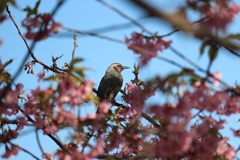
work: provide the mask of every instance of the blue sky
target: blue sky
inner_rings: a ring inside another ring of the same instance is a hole
[[[77,39],[78,47],[75,56],[85,58],[84,62],[79,64],[87,67],[89,69],[86,72],[87,78],[92,79],[97,87],[108,66],[114,62],[119,62],[132,68],[123,72],[124,83],[129,82],[134,76],[132,73],[134,63],[138,64],[137,56],[132,53],[126,46],[115,42],[98,38],[81,35],[77,35]],[[65,27],[72,28],[83,31],[90,31],[107,26],[128,23],[129,21],[119,15],[95,0],[85,0],[80,1],[76,0],[67,1],[59,11],[55,17],[55,21],[62,23]],[[10,73],[14,74],[27,51],[26,47],[24,44],[12,22],[8,19],[7,21],[0,25],[0,37],[4,42],[0,49],[0,56],[3,63],[11,58],[15,61],[7,68]],[[70,62],[73,45],[73,41],[72,34],[63,31],[59,34],[39,43],[33,51],[38,58],[46,64],[51,65],[51,55],[55,56],[59,56],[63,54],[63,56],[58,62],[60,68],[66,62]],[[168,40],[173,40],[172,46],[176,48],[193,61],[206,69],[208,62],[207,54],[199,58],[200,41],[194,39],[190,36],[179,32],[172,35],[166,38]],[[212,68],[212,72],[218,71],[222,73],[224,81],[233,86],[240,78],[240,74],[238,74],[239,62],[238,58],[229,54],[226,50],[222,49],[217,59]],[[168,73],[179,70],[178,68],[160,60],[154,59],[140,72],[140,76],[143,80],[148,79],[156,75],[164,76]],[[138,19],[144,15],[144,12],[131,5],[125,1],[109,0],[107,2],[118,8],[130,17]],[[172,27],[162,21],[158,21],[151,19],[144,19],[139,22],[153,32],[157,32],[161,35],[172,31]],[[21,9],[27,5],[34,6],[36,1],[32,0],[27,0],[23,1],[17,0],[19,8],[10,7],[11,12],[15,20],[20,27],[21,31],[25,34],[25,30],[21,26],[21,21],[26,15]],[[41,153],[36,143],[34,134],[27,134],[15,142],[23,147],[32,151],[40,157]],[[26,90],[34,89],[38,84],[35,75],[27,74],[23,69],[16,82],[23,83]],[[141,29],[133,25],[125,29],[103,33],[103,35],[122,40],[134,31],[141,32]],[[157,0],[150,0],[156,6],[169,12],[181,4],[185,0],[179,0],[177,4],[175,0],[157,2]],[[188,67],[191,66],[172,53],[169,49],[158,55],[166,57],[183,65]],[[55,6],[56,0],[46,1],[48,0],[42,0],[39,12],[49,12]],[[52,152],[56,146],[48,137],[41,137],[42,144],[45,146],[45,151]],[[239,32],[240,20],[240,16],[238,16],[233,24],[229,27],[229,31],[233,33]],[[237,130],[237,121],[240,117],[232,116],[229,120],[229,127],[232,126]],[[32,158],[21,151],[15,159],[30,159]],[[37,64],[34,68],[37,74],[43,68]],[[88,112],[94,112],[93,107],[83,109]],[[230,143],[237,147],[236,139],[233,139]],[[233,133],[223,131],[226,136]],[[40,84],[44,87],[50,84]],[[117,100],[121,100],[119,94]],[[1,154],[3,149],[0,149]],[[0,148],[4,147],[0,145]]]

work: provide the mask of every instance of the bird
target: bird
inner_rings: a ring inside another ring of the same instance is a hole
[[[121,74],[121,72],[125,69],[126,69],[130,68],[119,63],[112,63],[107,69],[104,76],[103,76],[101,80],[97,91],[97,95],[99,98],[99,100],[100,102],[104,100],[111,102],[112,102],[118,93],[119,92],[119,88],[121,88],[123,83],[123,78]],[[98,106],[97,113],[99,112],[99,108]]]

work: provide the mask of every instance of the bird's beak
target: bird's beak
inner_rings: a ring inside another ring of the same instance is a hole
[[[124,66],[121,68],[125,69],[129,69],[131,67]]]

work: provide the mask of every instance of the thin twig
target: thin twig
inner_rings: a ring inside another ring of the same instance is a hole
[[[99,34],[102,33],[107,33],[113,31],[121,30],[129,28],[133,26],[133,24],[129,22],[128,23],[120,24],[115,24],[107,26],[101,28],[97,28],[84,31],[82,32],[93,33]],[[63,37],[69,37],[71,36],[72,38],[72,34],[66,33],[60,33],[54,36],[51,37],[58,37],[56,38]],[[144,18],[148,18],[150,16],[146,15],[144,16],[143,16],[139,18],[136,19],[136,21],[140,21],[144,19]],[[85,36],[83,35],[80,37],[78,38],[82,38]]]
[[[203,69],[192,61],[185,56],[183,55],[185,54],[183,54],[174,48],[175,47],[170,46],[170,50],[174,51],[173,52],[184,60],[186,61],[193,66],[198,70],[201,72],[205,73],[206,74],[212,78],[218,81],[226,87],[229,88],[230,86],[225,82],[219,79],[214,77],[214,75],[210,72],[206,70]]]
[[[131,22],[139,27],[144,31],[150,34],[151,35],[153,35],[153,33],[148,30],[143,26],[135,20],[131,18],[119,10],[103,0],[97,0],[107,7],[113,10],[123,17],[127,19]],[[174,48],[175,47],[170,46],[170,49],[177,55],[199,70],[200,71],[206,73],[208,75],[213,75],[210,72],[205,70],[193,62],[189,59]],[[180,26],[179,28],[178,28],[167,34],[160,36],[161,38],[164,37],[168,36],[182,29]],[[151,54],[151,52],[147,51],[146,50],[137,46],[131,46],[135,49],[143,51],[144,50],[144,53],[147,54]],[[193,22],[192,24],[198,23],[206,19],[208,17],[204,17],[198,20]],[[167,20],[171,20],[171,21],[173,20],[168,18],[165,14],[160,12],[161,13],[157,13],[160,14],[162,18],[166,18]],[[146,5],[144,6],[150,8],[150,6],[148,6],[142,2],[137,2],[137,4]],[[228,87],[230,87],[227,84],[222,81],[219,81],[223,84]],[[136,3],[134,0],[132,0],[132,1]],[[155,54],[153,53],[152,53],[153,55]],[[212,76],[213,78],[215,77],[213,76]],[[189,27],[188,29],[190,29]],[[175,64],[176,66],[176,63]]]
[[[49,134],[46,135],[51,138],[64,152],[69,153],[70,153],[60,141],[56,139],[53,135]],[[35,122],[30,116],[25,114],[23,109],[19,108],[20,111],[26,116],[27,120],[31,122],[31,123],[35,123]]]
[[[79,30],[73,29],[67,27],[63,27],[63,30],[67,30],[66,31],[75,33],[83,35],[87,35],[97,37],[99,38],[108,40],[119,43],[123,44],[125,43],[121,40],[116,39],[109,37],[97,34],[98,33],[88,32],[84,32]]]
[[[162,60],[168,63],[178,67],[182,69],[185,68],[183,66],[179,64],[174,61],[171,60],[164,57],[157,56],[159,57],[156,57],[160,60]]]
[[[32,43],[31,46],[29,46],[25,38],[21,32],[17,24],[13,18],[9,9],[7,5],[6,8],[6,9],[9,16],[18,31],[19,34],[23,40],[28,50],[28,52],[25,56],[25,57],[22,62],[20,66],[19,67],[18,72],[13,76],[12,83],[14,82],[14,81],[18,76],[22,68],[26,62],[29,56],[30,56],[36,61],[40,64],[47,69],[52,70],[50,71],[57,72],[50,67],[49,67],[40,61],[36,58],[32,51],[35,46],[36,42],[35,39]],[[55,137],[50,134],[47,134],[57,145],[67,153],[69,153],[69,152]],[[57,11],[63,3],[64,1],[65,0],[60,0],[56,6],[53,10],[51,16],[53,16]],[[28,121],[29,121],[33,123],[35,122],[31,117],[23,113],[25,112],[20,108],[18,109],[27,117]],[[6,91],[5,94],[2,94],[1,97],[4,97],[7,93],[9,91]],[[40,36],[41,33],[39,31],[39,35],[36,37]],[[8,87],[9,89],[11,84],[7,84],[10,86]],[[42,28],[41,26],[40,28]]]
[[[37,58],[32,51],[32,49],[33,49],[35,45],[32,45],[36,43],[35,41],[32,43],[31,48],[28,44],[26,39],[21,32],[17,24],[13,18],[9,9],[7,5],[6,9],[8,13],[10,18],[14,24],[18,32],[18,33],[24,42],[26,47],[27,47],[28,51],[29,54],[26,54],[25,58],[24,59],[24,63],[21,64],[20,66],[21,66],[20,70],[18,70],[19,73],[22,69],[22,66],[25,64],[27,59],[28,59],[29,55],[32,57],[34,62],[38,63],[44,67],[46,69],[50,70],[54,72],[58,72],[42,62],[38,59]],[[14,80],[17,77],[13,77]]]
[[[174,47],[170,46],[170,49],[177,55],[186,61],[193,66],[199,71],[209,75],[210,76],[214,79],[219,81],[219,82],[227,87],[229,87],[229,85],[225,82],[221,80],[215,78],[212,73],[208,72],[193,62],[177,50]],[[116,39],[109,37],[104,36],[94,33],[83,32],[78,30],[73,29],[64,27],[64,29],[71,32],[93,36],[100,38],[106,39],[111,41],[119,43],[125,45],[124,41],[117,39]],[[150,51],[140,47],[136,45],[132,45],[131,47],[132,47],[136,50],[144,54],[153,55],[155,55],[156,54]],[[162,57],[158,57],[158,58],[167,62],[171,64],[173,64],[181,68],[185,68],[180,65],[181,64],[177,64],[177,63],[166,59]],[[93,92],[97,93],[97,91],[94,87],[93,90]],[[200,21],[199,19],[198,21]]]
[[[176,32],[178,32],[182,30],[179,28],[177,28],[175,29],[170,32],[169,33],[158,36],[157,37],[163,38],[171,35]],[[193,22],[191,23],[194,24],[199,23],[206,19],[208,17],[204,17],[200,19]]]
[[[142,112],[141,111],[141,116],[151,123],[153,126],[159,129],[161,128],[161,125],[157,123],[157,122],[152,119],[152,117],[148,116],[146,113]]]
[[[203,69],[188,58],[185,56],[180,52],[173,47],[171,46],[169,47],[171,51],[184,60],[194,67],[198,70],[202,72],[207,73],[207,71]]]
[[[98,1],[104,5],[105,6],[111,9],[123,17],[127,19],[132,23],[139,27],[145,32],[151,35],[153,35],[153,33],[145,28],[145,27],[132,18],[128,16],[124,13],[115,7],[111,5],[103,0],[96,0]]]
[[[37,143],[41,152],[42,152],[42,156],[43,155],[49,160],[51,159],[46,155],[46,154],[43,149],[42,145],[41,145],[38,133],[38,132],[37,128],[35,131]]]
[[[93,136],[94,133],[90,133],[88,136],[88,137],[84,144],[87,144]],[[84,149],[85,149],[87,145],[84,145],[81,151],[81,153],[84,153]]]
[[[191,34],[196,37],[207,37],[213,39],[214,41],[222,46],[226,46],[233,49],[240,49],[239,45],[236,44],[232,42],[218,37],[213,34],[212,34],[211,30],[199,28],[194,27],[192,24],[184,20],[184,18],[180,15],[174,14],[167,14],[162,10],[160,8],[156,8],[147,3],[147,1],[133,0],[129,1],[130,2],[131,2],[142,8],[146,11],[151,15],[153,15],[161,19],[175,27],[181,29],[181,31]]]
[[[240,57],[240,54],[235,51],[232,49],[226,46],[223,46],[223,47],[233,54],[239,57]]]
[[[33,53],[32,51],[34,48],[37,42],[35,39],[30,46],[29,48],[29,46],[26,41],[26,40],[20,31],[19,27],[18,26],[12,16],[8,7],[7,5],[6,8],[6,9],[9,15],[9,16],[14,24],[16,28],[17,29],[19,34],[23,40],[28,50],[28,52],[25,56],[15,75],[13,77],[13,81],[17,78],[21,71],[23,66],[24,66],[30,55],[31,55],[34,60],[37,60]],[[50,14],[52,18],[55,14],[56,14],[59,9],[64,3],[66,1],[62,0],[59,0],[55,7],[54,8],[51,14]],[[39,33],[36,37],[37,40],[40,35],[41,37],[41,31],[43,30],[44,24],[42,24],[39,29]],[[43,63],[39,63],[48,69],[50,69],[50,67],[49,67]],[[35,57],[35,59],[33,58]],[[40,62],[39,60],[38,62]]]
[[[12,79],[10,79],[10,83],[7,84],[7,90],[2,93],[0,99],[1,99],[7,94],[10,89],[12,83],[14,83],[15,79],[19,76],[23,67],[26,63],[29,57],[33,55],[36,58],[33,53],[32,51],[34,48],[37,42],[35,39],[30,46],[27,44],[26,40],[20,31],[20,30],[17,24],[12,16],[8,6],[7,4],[6,9],[6,10],[10,18],[14,24],[16,28],[17,29],[19,34],[23,40],[28,50],[28,51],[25,55],[15,74],[12,77]],[[57,4],[53,10],[51,14],[51,17],[53,17],[61,6],[62,6],[65,1],[63,0],[59,0]],[[42,24],[39,29],[39,33],[36,37],[36,40],[40,35],[41,37],[41,31],[43,30],[44,24]],[[49,69],[50,68],[46,65],[42,63],[43,66]],[[1,104],[3,102],[1,101],[0,101]]]
[[[155,121],[149,116],[145,113],[143,112],[141,112],[141,116],[144,118],[149,122],[155,127],[159,129],[160,129],[161,125],[159,124]],[[127,108],[127,106],[125,106],[122,104],[118,103],[115,101],[113,101],[113,105],[123,108]]]
[[[75,33],[73,37],[74,41],[74,47],[72,53],[72,61],[74,59],[75,55],[76,48],[78,47],[77,42],[77,38]]]
[[[37,160],[42,160],[39,158],[29,151],[23,148],[18,145],[14,144],[10,142],[8,142],[9,144],[18,146],[22,151],[30,155]]]

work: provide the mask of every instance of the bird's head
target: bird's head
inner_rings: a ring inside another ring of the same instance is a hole
[[[121,73],[124,69],[128,69],[130,67],[124,66],[123,66],[119,63],[114,63],[112,64],[108,67],[108,68],[106,72],[108,73],[114,71],[119,72],[117,73]]]

